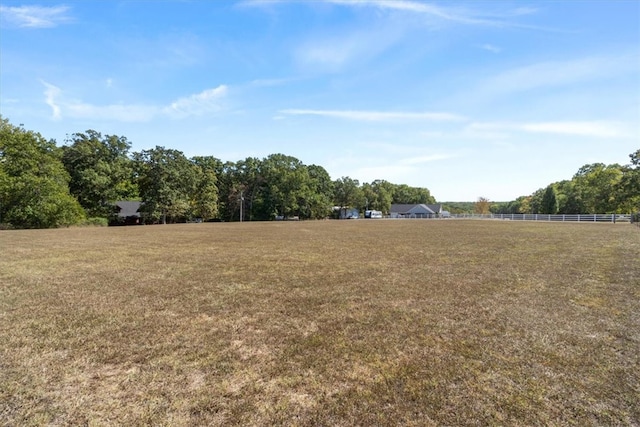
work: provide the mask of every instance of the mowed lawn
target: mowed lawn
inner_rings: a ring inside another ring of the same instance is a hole
[[[521,425],[640,425],[640,230],[628,224],[583,224],[464,220],[358,220],[309,222],[192,224],[159,226],[10,231],[0,231],[0,425],[179,426],[206,425],[406,426]]]

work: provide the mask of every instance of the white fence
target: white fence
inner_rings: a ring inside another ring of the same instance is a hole
[[[621,214],[560,214],[556,215],[540,214],[456,214],[452,214],[450,218],[469,219],[489,219],[502,220],[525,221],[577,222],[606,222],[611,223],[624,222],[629,223],[632,216]]]

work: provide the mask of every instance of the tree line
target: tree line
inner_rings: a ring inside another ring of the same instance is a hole
[[[392,203],[436,203],[428,189],[395,184],[382,180],[364,184],[348,176],[333,180],[323,166],[306,165],[296,158],[282,154],[274,154],[262,159],[251,157],[234,162],[224,161],[212,156],[196,156],[188,159],[181,151],[160,146],[130,153],[131,144],[124,136],[104,135],[93,130],[72,134],[61,147],[53,140],[47,140],[38,133],[11,124],[8,119],[0,117],[0,225],[13,228],[48,228],[73,225],[87,221],[101,223],[117,219],[114,202],[125,200],[141,201],[141,212],[146,223],[182,222],[190,219],[236,221],[241,220],[271,220],[277,217],[297,217],[301,219],[315,219],[326,218],[345,208],[370,209],[388,213]]]
[[[124,136],[104,135],[93,130],[72,134],[61,147],[37,133],[12,124],[0,115],[0,226],[15,228],[47,228],[73,225],[89,221],[102,224],[117,219],[114,202],[124,200],[142,201],[141,212],[146,223],[182,222],[191,219],[234,221],[243,220],[271,220],[277,217],[297,217],[301,219],[327,218],[346,208],[379,210],[387,214],[394,203],[415,204],[437,202],[428,189],[376,180],[370,183],[362,183],[348,176],[333,180],[321,165],[306,165],[296,158],[282,154],[273,154],[262,159],[251,157],[234,162],[224,161],[212,156],[186,157],[181,151],[160,146],[137,152],[130,152],[131,144]],[[640,149],[629,155],[630,163],[626,165],[596,163],[583,166],[571,179],[550,184],[528,196],[523,196],[509,202],[491,202],[482,196],[478,201],[444,204],[450,212],[571,214],[584,213],[628,213],[640,211]]]
[[[513,213],[532,214],[575,214],[588,213],[619,214],[636,213],[640,211],[640,148],[633,153],[629,154],[630,163],[626,165],[596,163],[583,165],[571,179],[552,183],[528,196],[522,196],[511,202],[493,203],[490,208],[492,213],[509,214]]]

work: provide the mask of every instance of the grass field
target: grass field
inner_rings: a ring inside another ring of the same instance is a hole
[[[308,426],[439,425],[640,425],[640,230],[627,224],[512,223],[499,221],[360,220],[286,223],[196,224],[138,227],[0,231],[0,425],[180,426],[205,425],[304,425]]]

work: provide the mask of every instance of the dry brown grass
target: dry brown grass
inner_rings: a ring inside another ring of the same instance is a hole
[[[639,425],[640,416],[640,232],[630,225],[521,223],[482,221],[360,221],[324,222],[216,224],[0,232],[0,423],[4,425],[177,426],[206,425],[522,425]]]

